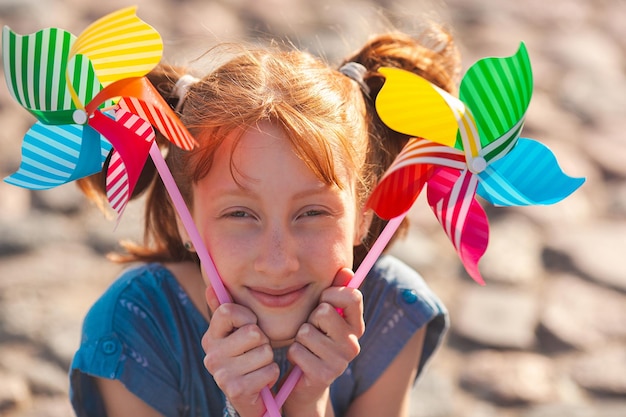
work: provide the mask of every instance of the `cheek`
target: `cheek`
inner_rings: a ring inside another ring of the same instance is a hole
[[[331,233],[321,234],[320,238],[311,241],[305,242],[301,245],[301,256],[308,260],[315,265],[317,269],[323,269],[330,272],[333,276],[340,269],[345,267],[352,268],[353,262],[353,229],[351,224],[350,227],[343,227],[335,229]]]
[[[233,237],[226,234],[221,234],[214,231],[205,233],[204,238],[207,243],[207,247],[215,265],[219,272],[228,277],[227,272],[243,265],[249,265],[254,255],[254,249],[257,244],[254,239]]]

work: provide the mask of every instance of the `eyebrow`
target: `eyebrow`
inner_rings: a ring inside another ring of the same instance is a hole
[[[292,196],[293,201],[310,196],[320,195],[333,190],[333,189],[340,190],[340,188],[334,185],[328,185],[320,182],[319,185],[312,186],[304,189],[296,193]],[[258,193],[245,186],[239,184],[236,188],[229,187],[228,189],[216,190],[220,198],[221,196],[234,196],[234,197],[250,195],[254,196],[258,195]]]

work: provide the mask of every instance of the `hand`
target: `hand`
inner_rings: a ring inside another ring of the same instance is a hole
[[[279,376],[279,366],[274,362],[273,351],[268,338],[257,325],[257,317],[251,310],[243,306],[230,303],[219,305],[212,288],[208,287],[207,292],[207,301],[213,313],[209,328],[202,339],[202,346],[205,352],[204,364],[206,368],[213,376],[217,384],[241,417],[251,416],[256,417],[261,416],[266,409],[260,393],[263,388],[275,384]]]
[[[296,336],[295,341],[288,351],[288,357],[291,362],[301,368],[303,375],[285,402],[284,409],[286,415],[326,415],[327,410],[332,413],[329,395],[329,388],[332,382],[344,372],[348,365],[360,352],[359,338],[363,335],[365,328],[363,317],[363,300],[359,290],[345,287],[353,274],[349,269],[342,269],[337,273],[333,285],[322,292],[319,304],[309,317],[308,321],[301,326]]]

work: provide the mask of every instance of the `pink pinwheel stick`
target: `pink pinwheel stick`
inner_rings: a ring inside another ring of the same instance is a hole
[[[389,220],[387,224],[359,266],[353,277],[347,285],[350,288],[359,288],[366,276],[389,242],[408,213],[408,209],[406,212]]]
[[[360,286],[375,262],[377,260],[408,213],[408,210],[400,215],[391,219],[387,224],[357,269],[354,275],[347,285],[350,288],[358,288]],[[283,385],[279,391],[275,399],[279,407],[283,405],[302,375],[302,370],[296,366],[292,370],[286,379]],[[263,417],[274,417],[267,413]]]
[[[150,149],[150,155],[156,167],[170,197],[197,252],[204,269],[206,272],[220,304],[232,302],[232,298],[225,288],[212,259],[196,227],[190,212],[157,145],[155,140]],[[280,417],[279,406],[267,386],[260,393],[270,417]]]
[[[220,304],[232,302],[232,299],[225,288],[212,259],[196,227],[192,217],[182,196],[164,159],[156,142],[157,141],[153,141],[150,151],[150,155],[156,167],[172,201],[195,248],[205,271],[216,294]]]

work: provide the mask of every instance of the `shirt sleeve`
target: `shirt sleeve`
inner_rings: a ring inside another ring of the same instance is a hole
[[[120,277],[94,305],[84,320],[81,344],[73,359],[70,374],[70,396],[77,416],[105,416],[104,407],[93,377],[120,380],[126,388],[162,414],[168,416],[180,415],[183,404],[177,384],[179,371],[175,356],[176,348],[172,345],[175,335],[169,334],[167,303],[163,299],[165,292],[159,289],[159,277],[153,275],[149,269],[144,267],[128,271]]]
[[[366,278],[361,289],[364,297],[364,315],[366,330],[361,339],[361,352],[354,362],[352,371],[355,382],[353,396],[356,397],[366,391],[381,375],[414,334],[425,326],[426,333],[418,370],[418,377],[441,343],[449,325],[448,313],[444,305],[416,271],[392,256],[384,256],[379,259]]]

